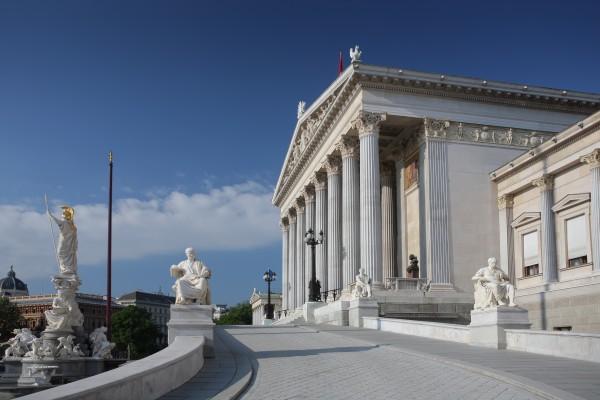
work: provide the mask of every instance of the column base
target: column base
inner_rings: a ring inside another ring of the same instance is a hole
[[[204,348],[204,357],[213,359],[215,354],[213,336],[214,323],[212,319],[214,305],[194,305],[196,304],[185,305],[173,304],[170,309],[170,319],[167,324],[168,328],[168,344],[171,344],[176,336],[204,336],[206,341]]]
[[[528,316],[528,311],[518,307],[498,306],[498,307],[482,310],[471,310],[470,339],[470,344],[472,345],[497,349],[506,349],[506,336],[505,329],[529,329],[531,325]]]
[[[315,323],[315,310],[316,310],[326,305],[322,302],[309,302],[311,301],[307,302],[303,305],[303,316],[306,323]]]

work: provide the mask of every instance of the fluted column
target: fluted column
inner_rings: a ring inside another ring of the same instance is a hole
[[[317,172],[314,179],[315,195],[315,207],[316,211],[315,216],[315,234],[317,235],[322,231],[324,235],[322,245],[316,247],[316,268],[317,280],[320,281],[321,287],[321,291],[327,291],[327,244],[328,240],[327,223],[327,174],[322,172]]]
[[[288,218],[282,218],[280,226],[282,231],[282,272],[281,276],[282,288],[282,309],[285,310],[287,309],[287,301],[288,287],[287,282],[289,259],[288,251],[289,231],[289,223]]]
[[[590,173],[592,182],[591,191],[591,211],[590,215],[591,229],[592,253],[593,271],[600,272],[600,149],[596,149],[591,153],[581,158],[581,161],[587,163],[590,168]]]
[[[541,223],[542,271],[544,282],[548,283],[557,281],[558,277],[558,270],[556,249],[555,228],[555,220],[552,208],[554,204],[553,187],[553,176],[546,175],[533,181],[532,184],[540,189],[540,203]]]
[[[310,229],[316,232],[315,227],[315,191],[313,185],[308,185],[304,191],[304,197],[306,206],[305,221],[305,231],[302,238],[305,248],[305,264],[304,269],[305,273],[304,282],[304,298],[306,302],[309,297],[309,291],[308,287],[311,277],[311,256],[310,251],[304,241],[304,234]]]
[[[288,291],[287,302],[288,310],[293,310],[296,308],[295,293],[296,260],[296,213],[294,209],[290,209],[290,213],[288,217],[289,221],[289,234],[288,257],[288,266],[287,283]]]
[[[427,161],[426,214],[427,241],[421,245],[427,246],[427,258],[428,268],[431,273],[430,279],[436,287],[435,289],[452,288],[451,272],[451,264],[450,233],[448,213],[449,209],[448,166],[447,143],[439,140],[427,140],[426,147]]]
[[[352,122],[353,127],[358,130],[360,143],[360,210],[361,220],[360,224],[361,258],[361,268],[365,268],[367,274],[372,280],[374,286],[382,286],[382,254],[381,231],[381,207],[379,161],[379,130],[381,122],[386,119],[386,114],[379,114],[361,111],[357,119]]]
[[[360,263],[360,184],[359,157],[358,138],[350,136],[343,136],[341,144],[342,166],[342,276],[342,287],[346,289],[354,281],[359,269]]]
[[[395,248],[394,205],[393,184],[394,186],[393,166],[388,163],[382,163],[381,168],[381,202],[382,224],[382,254],[383,280],[384,284],[389,284],[389,278],[397,276],[395,265]]]
[[[305,291],[305,254],[306,246],[303,239],[305,231],[305,202],[303,197],[299,197],[296,202],[297,221],[296,222],[296,266],[295,289],[295,299],[296,307],[299,307],[303,305],[305,301],[304,295]]]
[[[328,156],[326,164],[328,184],[328,201],[327,248],[328,290],[338,289],[342,287],[342,256],[341,252],[342,248],[342,192],[341,159],[337,156]]]
[[[398,272],[398,277],[406,277],[407,259],[407,242],[405,220],[406,210],[404,186],[404,160],[395,160],[396,203],[396,260]]]
[[[497,201],[499,212],[500,246],[500,264],[503,269],[506,268],[511,282],[515,282],[514,248],[513,229],[511,225],[513,218],[513,195],[507,194],[502,196],[498,197]]]

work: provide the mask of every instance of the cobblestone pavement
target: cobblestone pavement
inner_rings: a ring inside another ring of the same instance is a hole
[[[321,327],[233,327],[225,330],[253,353],[255,368],[254,381],[242,398],[247,399],[463,399],[507,399],[565,398],[561,396],[545,396],[535,389],[517,385],[472,369],[440,362],[432,358],[406,353],[390,346],[383,346],[352,337],[342,330],[329,333],[318,331]],[[360,330],[371,334],[376,332]]]

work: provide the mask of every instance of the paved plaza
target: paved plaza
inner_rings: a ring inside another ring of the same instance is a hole
[[[500,351],[474,347],[461,344],[356,328],[320,326],[249,327],[235,326],[215,329],[217,358],[209,360],[201,372],[185,385],[162,398],[168,400],[219,398],[267,399],[548,399],[600,399],[600,365],[591,363],[560,358],[508,351]]]

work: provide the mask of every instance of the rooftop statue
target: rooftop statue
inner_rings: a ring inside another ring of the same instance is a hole
[[[193,248],[188,248],[185,250],[186,260],[182,261],[177,265],[172,265],[170,269],[171,276],[177,278],[172,288],[176,294],[176,304],[197,304],[206,305],[211,304],[210,290],[208,280],[211,276],[211,272],[201,261],[197,259]]]
[[[511,307],[517,306],[514,301],[515,293],[515,288],[509,281],[509,277],[501,268],[497,267],[497,260],[493,257],[488,259],[488,266],[479,269],[472,278],[474,282],[474,297],[475,303],[474,308],[477,310],[482,310],[494,307],[507,305]]]
[[[306,102],[304,101],[299,101],[298,106],[297,115],[297,119],[300,119],[305,112]]]
[[[365,272],[365,268],[360,268],[359,273],[356,277],[355,285],[352,293],[353,297],[358,298],[372,298],[371,284],[371,280]]]
[[[351,60],[352,63],[356,63],[361,62],[361,59],[362,51],[360,50],[358,45],[355,45],[354,49],[350,48],[349,53]]]

